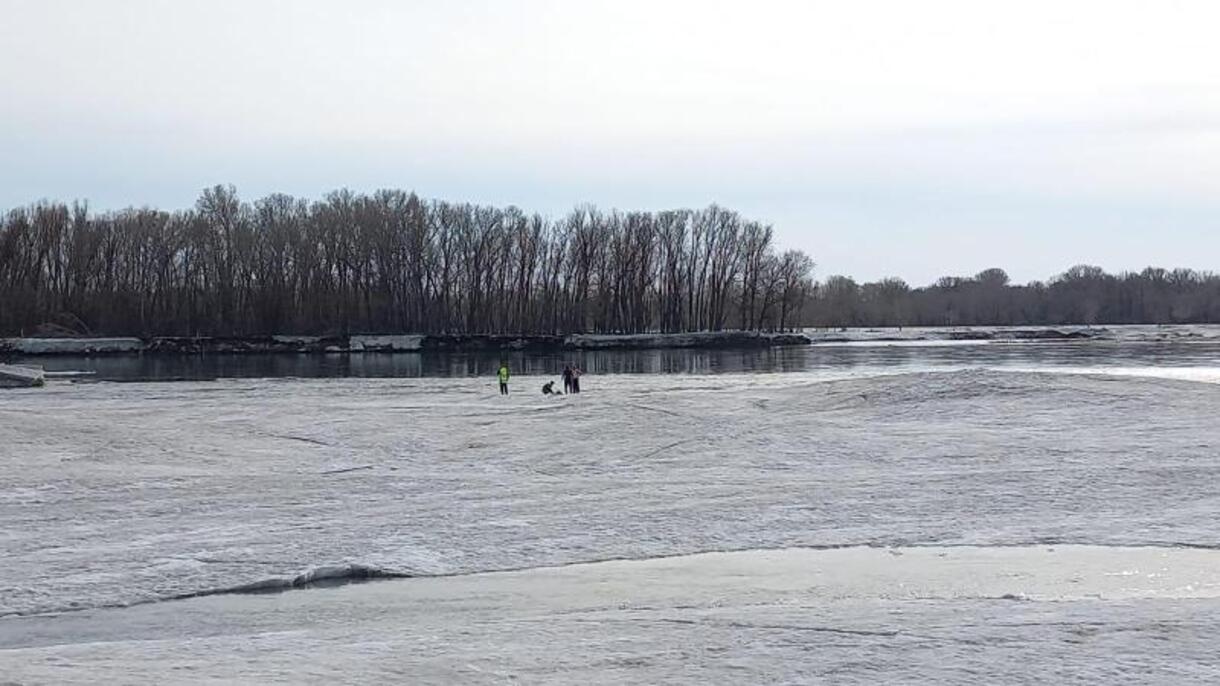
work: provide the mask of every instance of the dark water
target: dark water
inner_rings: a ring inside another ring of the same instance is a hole
[[[593,374],[707,374],[711,373],[903,370],[969,366],[1025,367],[1207,367],[1220,365],[1220,341],[1159,343],[1092,341],[1088,342],[1032,342],[977,345],[823,345],[784,347],[758,350],[678,350],[600,351],[564,353],[401,353],[174,356],[71,356],[18,359],[19,363],[42,365],[48,372],[86,372],[91,379],[116,381],[275,377],[425,377],[446,378],[493,375],[501,360],[506,360],[516,375],[556,375],[568,361]]]

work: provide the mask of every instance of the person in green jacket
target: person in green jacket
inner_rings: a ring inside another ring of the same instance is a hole
[[[503,361],[498,371],[499,387],[501,395],[509,395],[508,386],[508,382],[510,375],[509,369],[506,362]]]

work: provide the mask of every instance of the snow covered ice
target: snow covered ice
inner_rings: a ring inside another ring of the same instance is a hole
[[[1207,682],[1220,678],[1211,653],[1220,583],[1220,464],[1214,423],[1220,397],[1214,369],[1116,369],[1106,375],[971,368],[909,373],[590,376],[582,396],[543,398],[540,378],[515,377],[510,398],[497,396],[491,379],[251,379],[180,383],[74,384],[63,381],[0,395],[0,553],[0,676],[19,682],[274,680],[545,682],[972,681],[1025,681],[1032,673],[1056,680],[1154,679]],[[227,593],[378,576],[425,577],[269,595]]]

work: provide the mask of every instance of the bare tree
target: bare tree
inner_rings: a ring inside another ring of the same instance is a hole
[[[809,289],[809,260],[775,253],[771,229],[716,205],[698,211],[618,212],[583,205],[555,222],[520,210],[422,200],[404,191],[382,190],[367,196],[339,189],[316,203],[277,194],[247,204],[230,185],[206,188],[190,211],[168,212],[145,208],[92,215],[86,206],[46,202],[10,211],[0,221],[0,333],[15,334],[51,327],[78,333],[161,335],[233,335],[375,331],[490,333],[640,332],[721,329],[731,323],[747,330],[791,326]]]

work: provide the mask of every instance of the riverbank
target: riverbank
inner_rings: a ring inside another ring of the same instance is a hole
[[[534,352],[663,350],[667,349],[746,350],[782,346],[999,342],[1093,342],[1148,343],[1220,341],[1220,325],[1120,325],[1112,326],[941,327],[807,329],[799,333],[766,333],[739,331],[617,335],[609,334],[537,335],[487,334],[358,334],[342,336],[314,336],[172,337],[16,338],[0,339],[0,350],[24,357],[52,356],[167,355],[417,353],[436,352]]]
[[[553,351],[667,349],[750,349],[776,346],[809,345],[812,339],[804,334],[729,331],[671,334],[601,335],[586,334],[563,336],[535,335],[461,335],[457,334],[417,335],[188,337],[34,338],[0,339],[0,346],[22,356],[84,355],[180,355],[184,354],[349,353],[522,351],[542,352]]]

